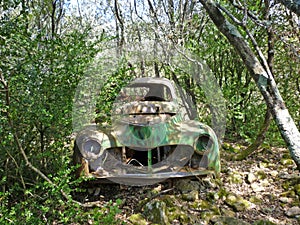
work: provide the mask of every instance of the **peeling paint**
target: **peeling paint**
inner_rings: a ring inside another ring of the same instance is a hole
[[[239,38],[243,38],[239,32],[234,25],[233,26],[230,22],[226,21],[225,20],[225,24],[223,24],[224,29],[228,30],[230,34]]]
[[[259,77],[258,81],[259,85],[266,87],[268,82],[266,81],[268,81],[267,77],[266,77],[263,75],[259,75]]]

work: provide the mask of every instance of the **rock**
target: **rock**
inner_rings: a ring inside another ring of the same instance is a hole
[[[294,217],[298,215],[300,215],[300,208],[297,206],[293,206],[295,207],[290,208],[286,211],[286,215],[289,217]]]
[[[199,194],[197,190],[194,190],[188,193],[182,194],[182,199],[188,201],[194,201],[199,199]]]
[[[205,224],[208,224],[212,219],[213,218],[220,215],[221,214],[217,214],[212,211],[204,211],[206,212],[202,212],[200,216],[202,221],[205,221]]]
[[[267,177],[266,173],[262,170],[256,172],[256,177],[257,175],[258,180],[262,180],[266,178]]]
[[[255,225],[276,225],[276,224],[268,220],[258,220],[260,221],[256,221],[252,224]]]
[[[230,217],[235,217],[235,212],[231,210],[223,208],[221,208],[221,212],[223,216]]]
[[[269,187],[270,185],[271,180],[267,179],[263,179],[265,180],[261,181],[261,185],[264,187]]]
[[[221,216],[216,216],[211,219],[212,224],[219,225],[250,225],[250,223],[245,222],[239,219],[233,217]]]
[[[94,196],[99,196],[101,189],[99,187],[95,189]]]
[[[187,213],[180,208],[181,207],[174,207],[168,208],[168,220],[173,222],[172,223],[173,225],[174,221],[178,221],[179,223],[177,224],[189,224],[190,220],[190,219]]]
[[[286,166],[289,165],[294,165],[294,161],[291,159],[283,159],[285,158],[281,159],[281,164]]]
[[[252,203],[242,198],[242,197],[231,194],[229,194],[226,198],[225,202],[230,206],[234,208],[237,211],[243,211],[247,209],[251,208],[252,204]]]
[[[279,200],[280,202],[285,203],[289,203],[293,202],[293,199],[292,198],[284,197],[280,197]]]
[[[200,185],[198,181],[192,181],[188,179],[181,179],[183,180],[178,180],[175,184],[176,189],[180,191],[182,193],[186,193],[196,190],[198,191],[200,189]]]
[[[265,188],[261,185],[259,183],[255,182],[256,183],[252,183],[251,186],[252,190],[255,192],[260,192],[265,190]]]
[[[272,171],[270,171],[270,175],[273,177],[276,177],[278,174],[278,172],[274,170]]]
[[[290,179],[291,177],[292,176],[288,173],[283,171],[281,172],[279,172],[278,177],[282,179]]]
[[[243,178],[241,174],[240,174],[236,171],[232,172],[231,172],[228,177],[228,179],[229,183],[234,184],[239,184],[243,183]]]
[[[231,194],[229,194],[226,198],[226,203],[230,205],[231,206],[237,201],[237,197],[235,195]]]
[[[142,214],[138,213],[140,214],[133,214],[129,217],[129,221],[134,225],[147,225],[147,221],[143,218]]]
[[[262,169],[268,167],[268,164],[264,162],[259,162],[259,167]]]
[[[247,180],[249,184],[250,182],[250,184],[257,180],[256,176],[252,173],[249,173],[247,176]]]
[[[148,202],[145,206],[144,213],[145,215],[151,222],[163,225],[169,224],[167,214],[166,203],[158,200],[153,200],[155,201]]]
[[[194,209],[196,209],[202,211],[209,210],[212,206],[213,205],[209,202],[205,200],[201,199],[200,200],[195,202],[191,203],[191,207]]]
[[[167,208],[170,208],[176,206],[175,203],[177,200],[175,196],[173,195],[165,195],[161,197],[160,200],[166,203]]]
[[[201,199],[190,204],[190,207],[198,211],[200,211],[202,212],[200,218],[208,223],[210,219],[214,216],[218,215],[222,215],[221,214],[219,207],[215,204],[213,204],[208,201]]]
[[[260,196],[251,196],[249,199],[250,202],[255,204],[258,205],[262,203],[262,199],[260,198],[258,197]]]

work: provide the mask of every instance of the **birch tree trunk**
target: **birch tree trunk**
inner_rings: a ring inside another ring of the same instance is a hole
[[[271,111],[272,115],[275,120],[282,137],[286,143],[291,155],[300,171],[300,133],[289,112],[280,94],[272,74],[268,68],[264,68],[244,38],[239,32],[237,28],[226,19],[215,2],[211,0],[199,0],[220,32],[224,34],[240,56],[246,66],[264,98],[265,101]]]

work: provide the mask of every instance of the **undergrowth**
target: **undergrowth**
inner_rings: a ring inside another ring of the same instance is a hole
[[[55,182],[55,187],[47,182],[41,180],[31,187],[26,188],[26,190],[22,190],[17,183],[11,187],[6,191],[0,191],[0,224],[72,224],[122,224],[122,221],[116,217],[121,211],[119,207],[122,201],[118,198],[115,202],[111,201],[102,205],[89,208],[86,208],[74,202],[71,195],[74,190],[77,192],[81,190],[80,185],[81,180],[76,180],[72,179],[72,171],[74,170],[64,168],[55,175],[50,178]],[[68,199],[62,196],[61,191],[62,189],[68,195]],[[1,181],[2,185],[5,181],[5,176]]]

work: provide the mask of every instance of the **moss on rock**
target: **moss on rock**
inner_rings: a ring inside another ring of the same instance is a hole
[[[276,225],[276,224],[268,220],[259,220],[257,221],[256,221],[252,224],[255,225]]]
[[[165,225],[169,224],[167,213],[166,203],[162,201],[157,200],[153,200],[145,205],[144,213],[145,215],[151,222],[163,225]]]
[[[129,217],[129,221],[134,225],[147,225],[147,222],[142,215],[143,214],[137,213],[139,214],[133,214]]]
[[[189,191],[191,192],[182,194],[182,199],[188,201],[194,201],[199,199],[199,194],[197,190],[193,190],[195,191]]]
[[[239,172],[235,171],[231,173],[230,173],[228,177],[228,181],[232,184],[239,184],[243,183],[243,177]]]
[[[213,217],[211,220],[212,223],[216,225],[250,225],[250,224],[239,219],[233,217],[223,216],[219,216],[217,217]]]
[[[237,211],[243,211],[250,208],[251,206],[251,202],[248,201],[239,196],[233,194],[229,194],[226,198],[225,202],[230,206]]]

